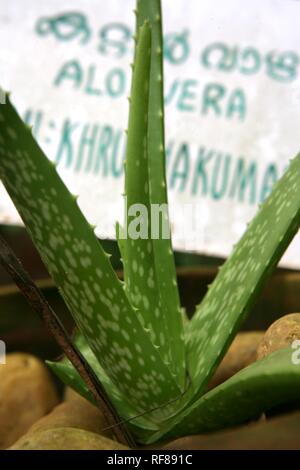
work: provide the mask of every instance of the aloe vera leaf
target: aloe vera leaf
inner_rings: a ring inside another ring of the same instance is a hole
[[[221,269],[202,302],[196,309],[195,315],[187,325],[188,366],[194,385],[196,393],[200,393],[225,353],[242,321],[246,316],[261,290],[267,278],[275,267],[299,228],[300,218],[300,194],[299,190],[300,170],[300,154],[295,159],[291,161],[289,167],[283,176],[274,186],[271,194],[261,207],[233,252]]]
[[[136,418],[132,420],[136,415],[136,411],[130,404],[127,399],[113,383],[108,376],[97,360],[84,337],[80,334],[77,334],[75,340],[74,340],[77,347],[83,356],[92,368],[105,389],[118,413],[125,420],[131,419],[130,423],[135,426],[150,430],[158,430],[157,425],[142,416]],[[78,393],[92,403],[95,404],[93,396],[77,371],[65,356],[61,361],[46,361],[51,370],[66,384],[72,388]]]
[[[169,439],[190,434],[196,434],[218,430],[231,426],[235,426],[257,418],[264,412],[272,408],[285,403],[299,402],[300,390],[300,366],[292,363],[293,348],[289,347],[275,352],[269,356],[252,364],[239,372],[223,383],[204,395],[178,416],[173,421],[168,430],[166,428],[153,435],[146,442],[151,443],[161,438]]]
[[[93,352],[111,379],[130,400],[131,404],[136,407],[137,412],[142,412],[153,406],[160,405],[179,395],[180,391],[168,367],[161,361],[159,353],[152,343],[149,335],[137,319],[136,315],[127,298],[122,285],[116,277],[108,258],[81,212],[75,200],[59,177],[54,166],[45,156],[7,98],[7,104],[2,105],[0,111],[0,175],[33,240],[56,283],[77,324],[86,337]],[[145,48],[144,42],[150,42],[150,29],[145,27],[141,39],[140,56]]]
[[[172,369],[174,364],[171,360],[169,338],[166,322],[161,306],[161,289],[156,278],[156,269],[151,237],[151,204],[149,198],[148,153],[148,109],[151,47],[149,43],[149,49],[143,52],[150,58],[147,62],[148,68],[136,61],[133,72],[128,129],[126,157],[125,164],[126,168],[125,179],[125,193],[127,201],[126,228],[127,239],[123,240],[118,236],[119,245],[122,252],[126,292],[131,302],[139,311],[138,315],[141,322],[149,331],[153,343],[158,347],[162,360]],[[138,214],[140,220],[139,225],[135,222]],[[141,233],[130,233],[132,228]],[[131,212],[136,207],[136,211]]]
[[[137,12],[137,26],[148,17],[152,28],[153,43],[152,42],[148,116],[149,122],[148,126],[149,192],[151,205],[161,205],[165,206],[164,215],[166,225],[170,226],[167,203],[166,167],[165,146],[164,111],[163,64],[162,14],[160,0],[139,0]],[[185,385],[186,371],[185,351],[183,326],[174,256],[171,239],[161,237],[157,239],[153,238],[152,243],[157,283],[160,288],[161,307],[165,321],[171,349],[171,360],[174,365],[177,379],[183,390]]]
[[[163,80],[161,8],[159,0],[139,0],[137,4],[137,36],[140,26],[146,21],[150,22],[152,34],[151,62],[149,86],[145,81],[145,88],[136,69],[134,69],[127,145],[125,189],[128,209],[135,204],[143,204],[147,210],[148,218],[148,239],[127,240],[125,246],[124,262],[125,282],[131,299],[143,312],[145,326],[150,329],[153,340],[160,348],[161,354],[165,362],[170,365],[182,390],[184,389],[186,371],[185,362],[185,350],[183,338],[183,325],[177,283],[175,265],[170,236],[164,237],[161,228],[156,236],[152,236],[151,206],[162,207],[164,223],[169,233],[169,224],[165,169]],[[127,216],[127,233],[131,219]]]

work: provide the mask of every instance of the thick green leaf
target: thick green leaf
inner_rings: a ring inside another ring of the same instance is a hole
[[[92,368],[98,378],[108,393],[111,400],[119,415],[125,420],[131,419],[130,424],[136,427],[140,427],[149,430],[158,430],[157,426],[148,419],[141,416],[133,419],[136,415],[136,411],[130,404],[127,399],[112,382],[104,370],[99,363],[82,335],[78,334],[75,339],[75,343],[81,353]],[[53,372],[65,383],[76,391],[81,395],[92,403],[95,404],[93,396],[87,387],[84,381],[68,359],[65,358],[59,361],[47,361],[47,363]]]
[[[169,439],[190,434],[196,434],[218,430],[226,427],[238,425],[257,418],[264,412],[278,405],[298,401],[300,396],[300,366],[293,364],[292,359],[293,349],[287,348],[278,351],[260,361],[252,364],[200,398],[168,424],[168,428],[162,429],[148,439],[147,443],[154,442],[159,439]]]
[[[91,228],[87,223],[76,202],[59,177],[54,166],[45,156],[7,98],[7,104],[2,105],[0,111],[0,176],[44,261],[60,290],[77,324],[87,339],[90,347],[111,380],[130,400],[138,413],[167,402],[180,394],[180,390],[167,366],[162,362],[158,350],[153,346],[149,333],[141,324],[112,268],[108,257],[101,247]],[[148,50],[151,38],[149,26],[145,26],[142,31],[136,60],[144,64],[144,50]]]
[[[151,225],[148,219],[150,212],[148,168],[148,155],[147,146],[149,85],[150,73],[151,46],[149,42],[149,48],[144,51],[144,63],[136,61],[133,71],[133,79],[132,83],[128,130],[126,160],[125,190],[128,212],[126,218],[126,230],[127,238],[122,240],[118,238],[124,266],[124,275],[126,291],[132,304],[139,309],[139,317],[142,324],[149,330],[153,344],[157,346],[163,360],[171,367],[169,352],[169,343],[164,318],[161,314],[159,295],[159,288],[156,278],[155,267],[150,236]]]
[[[132,185],[135,177],[136,188],[136,194],[130,197],[130,203],[145,201],[149,215],[150,207],[162,208],[162,220],[165,227],[169,229],[169,220],[167,204],[167,194],[165,168],[164,112],[163,85],[163,57],[162,24],[160,0],[138,0],[137,5],[137,32],[145,20],[150,22],[152,34],[151,65],[149,87],[149,98],[147,114],[147,136],[136,149],[128,147],[127,165],[131,162],[131,168],[127,167],[126,178],[126,193],[131,196]],[[148,242],[141,240],[141,251],[135,251],[136,243],[129,245],[130,255],[137,257],[139,266],[147,265],[147,284],[149,288],[146,294],[149,300],[149,309],[152,313],[151,323],[154,327],[155,339],[164,352],[163,356],[170,362],[178,382],[183,390],[185,386],[186,372],[182,317],[177,282],[173,251],[170,237],[165,238],[162,227]],[[154,227],[153,220],[151,227],[149,222],[149,234]],[[139,178],[136,178],[137,164],[139,169]],[[130,126],[128,136],[130,138]]]
[[[131,302],[140,310],[140,321],[149,330],[153,344],[158,346],[161,357],[174,373],[176,380],[182,385],[184,373],[181,367],[179,376],[175,375],[178,371],[177,356],[175,362],[171,352],[171,338],[169,326],[170,321],[174,326],[176,311],[168,312],[164,306],[164,297],[169,295],[166,290],[166,282],[160,283],[157,274],[161,261],[155,257],[152,235],[151,212],[151,203],[149,173],[150,152],[148,139],[149,117],[149,91],[153,84],[153,74],[150,74],[150,62],[146,56],[151,57],[151,46],[149,49],[144,51],[145,63],[134,65],[131,95],[131,103],[129,117],[126,159],[125,191],[127,207],[126,222],[126,240],[121,240],[120,235],[118,238],[124,266],[124,274],[126,290]],[[153,36],[158,34],[158,28],[151,25]],[[179,342],[176,346],[175,355],[178,349],[182,349]],[[161,180],[161,175],[156,173],[156,179]],[[165,240],[161,238],[157,241],[164,244]],[[176,334],[179,332],[176,324]],[[152,56],[152,62],[156,55]]]
[[[202,390],[225,353],[237,330],[256,299],[266,279],[275,267],[297,231],[300,223],[300,193],[299,189],[300,173],[300,154],[290,164],[289,168],[283,176],[274,186],[272,193],[262,206],[231,255],[220,271],[201,304],[197,307],[195,315],[187,325],[187,341],[189,369],[197,396]]]

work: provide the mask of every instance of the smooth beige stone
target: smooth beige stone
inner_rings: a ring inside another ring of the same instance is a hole
[[[42,430],[34,433],[30,432],[19,439],[9,450],[127,450],[128,448],[118,443],[98,434],[81,429],[66,427],[59,428]]]
[[[0,365],[0,448],[4,449],[10,446],[29,429],[32,424],[51,411],[58,402],[58,396],[54,385],[46,367],[41,361],[31,355],[19,353],[7,354],[6,364]]]
[[[38,421],[29,429],[28,433],[34,433],[52,429],[65,427],[72,428],[76,428],[103,435],[109,438],[114,438],[113,430],[104,430],[107,426],[102,413],[99,409],[90,403],[75,392],[73,392],[74,394],[70,397],[68,401],[62,403],[53,409],[52,412]]]
[[[85,400],[82,396],[73,389],[71,387],[67,386],[66,387],[64,393],[64,401],[69,402],[75,400]]]
[[[249,332],[244,332],[238,333],[216,371],[209,384],[208,388],[211,389],[228,379],[242,369],[256,361],[257,347],[264,335],[264,332],[256,331]]]
[[[261,359],[280,349],[285,348],[292,344],[295,339],[300,340],[300,313],[292,313],[284,316],[274,322],[268,329],[265,333],[260,342],[257,349],[257,359]]]

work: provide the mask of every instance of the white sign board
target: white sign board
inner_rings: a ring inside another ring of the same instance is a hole
[[[213,255],[227,256],[254,214],[259,203],[268,195],[273,183],[283,172],[289,160],[300,148],[299,124],[300,120],[300,2],[293,0],[253,0],[247,3],[236,0],[163,0],[165,48],[165,82],[167,173],[175,248]],[[47,155],[58,163],[59,172],[71,191],[80,195],[79,204],[89,221],[97,226],[96,233],[101,237],[114,238],[115,219],[122,221],[123,162],[128,108],[127,97],[129,93],[131,74],[129,64],[132,60],[134,19],[134,0],[1,0],[0,23],[0,86],[13,91],[12,99],[27,122],[33,124],[36,138]],[[187,209],[184,215],[177,210],[178,205],[197,207],[197,237],[180,236],[182,229],[193,216]],[[8,197],[1,189],[0,216],[2,222],[16,223],[19,219]],[[283,265],[295,268],[300,268],[300,240],[298,236],[285,255]]]

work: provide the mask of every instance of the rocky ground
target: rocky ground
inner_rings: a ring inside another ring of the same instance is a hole
[[[105,424],[102,412],[71,390],[66,388],[63,399],[59,397],[55,384],[47,368],[39,359],[27,354],[15,353],[8,355],[6,365],[0,365],[0,449],[21,450],[110,450],[127,449],[116,441],[111,431],[103,431]],[[261,421],[237,429],[205,436],[191,436],[160,445],[162,449],[215,449],[246,448],[251,449],[260,448],[297,448],[300,428],[300,412],[296,412],[283,417],[266,420],[262,417]],[[254,361],[281,347],[291,343],[296,338],[300,338],[300,314],[292,314],[274,323],[266,333],[258,332],[240,333],[234,341],[211,381],[209,388],[214,387]]]

